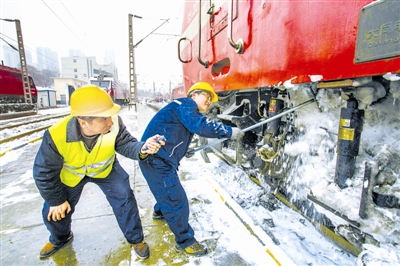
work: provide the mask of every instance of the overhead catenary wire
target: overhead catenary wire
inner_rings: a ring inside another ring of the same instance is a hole
[[[7,43],[12,49],[18,52],[18,49],[4,39],[5,38],[0,37],[0,39]]]
[[[59,0],[59,1],[64,8],[75,22],[79,27],[80,29],[84,34],[84,36],[87,36],[86,32],[84,31],[82,27],[77,21],[75,18],[69,11],[66,7],[61,0]]]
[[[63,20],[43,1],[45,0],[42,0],[43,4],[59,19],[64,25],[73,35],[77,37],[78,40],[82,42],[82,43],[86,48],[86,44],[74,33],[76,32],[73,32]]]
[[[43,54],[36,50],[36,51],[32,48],[26,45],[25,46],[25,51],[29,51],[33,53],[35,52],[37,55],[41,55],[42,58],[39,57],[35,59],[37,59],[37,63],[46,63],[42,61],[45,57],[45,59],[51,61],[57,64],[58,66],[60,62],[53,59]],[[17,40],[16,40],[5,34],[0,32],[0,34],[15,42],[17,45]],[[28,58],[32,60],[33,61],[32,55],[31,55],[27,53],[26,56]],[[13,47],[13,45],[9,43],[4,39],[0,37],[0,38],[12,47]],[[13,52],[18,53],[18,49],[14,47],[15,49],[15,51],[10,51]],[[28,66],[30,66],[35,67],[32,65],[28,64]],[[65,67],[65,66],[61,64],[61,67]]]
[[[58,15],[48,4],[46,4],[44,0],[42,0],[42,3],[56,16],[71,33],[86,47],[88,46],[71,30],[71,29]],[[36,54],[41,56],[43,58],[37,57],[37,63],[44,63],[43,61],[41,62],[41,60],[45,60],[44,59],[52,61],[58,65],[59,65],[60,62],[55,60],[54,59],[42,54],[36,50],[36,51],[25,44],[25,49],[28,48],[28,50],[33,51],[31,52],[36,52]],[[61,4],[68,13],[81,29],[86,36],[86,34],[82,28],[69,11],[61,1],[60,2]],[[18,42],[14,39],[2,33],[0,33],[4,36],[17,43]],[[3,41],[4,41],[10,45],[10,44],[3,39]],[[33,60],[32,56],[30,58]],[[1,19],[4,20],[6,19]]]
[[[42,0],[38,5],[42,5],[44,9],[46,9],[52,12],[52,15],[45,15],[46,19],[51,20],[51,17],[57,18],[57,20],[61,22],[63,26],[57,27],[63,31],[65,36],[65,31],[72,32],[73,36],[72,38],[69,38],[69,43],[77,43],[73,40],[76,38],[86,47],[90,44],[88,44],[85,36],[90,32],[85,32],[85,29],[87,29],[86,25],[82,25],[78,19],[77,13],[78,9],[72,9],[68,1],[67,4],[63,1],[59,0],[58,2]],[[57,55],[58,61],[52,58],[48,55],[43,52],[39,50],[29,48],[29,40],[25,41],[26,50],[32,51],[26,55],[28,58],[32,59],[29,65],[34,66],[38,69],[42,69],[41,65],[43,65],[45,69],[53,70],[56,67],[46,67],[51,61],[58,66],[59,72],[66,70],[67,66],[65,66],[61,60],[59,55]],[[181,20],[178,20],[179,15],[178,11],[182,14],[183,6],[180,1],[173,1],[173,3],[169,4],[168,7],[163,14],[171,14],[172,19],[169,24],[168,28],[167,33],[152,33],[155,35],[162,35],[178,37],[178,32],[180,33],[175,26],[178,25]],[[157,50],[159,52],[159,56],[162,54],[171,53],[171,47],[166,52],[165,49],[170,45],[165,45],[160,43],[158,48],[163,48],[164,52]],[[149,60],[154,61],[153,65],[160,65],[159,57],[157,58],[154,58],[153,54],[146,54]],[[154,71],[145,68],[143,73],[150,77],[150,76],[154,76]],[[150,18],[148,17],[144,19],[156,21],[161,19],[155,16]],[[118,23],[114,26],[119,28],[123,27],[125,24]],[[147,28],[143,26],[148,26],[152,27],[150,23],[146,23],[140,28]],[[160,36],[165,42],[172,38],[167,38]],[[51,52],[55,52],[60,53],[57,49],[53,50],[53,45]],[[125,77],[127,76],[124,72],[119,75]],[[67,72],[72,70],[70,66],[68,66],[69,70],[67,68]],[[157,73],[156,79],[159,80],[159,73]],[[91,50],[95,50],[99,48],[97,46]],[[75,24],[76,24],[80,27],[78,29]],[[39,66],[34,65],[38,62]],[[13,42],[7,41],[13,45]],[[19,66],[13,65],[14,68]],[[65,26],[66,30],[62,30]],[[168,80],[167,76],[164,80]],[[107,24],[112,24],[111,21]],[[90,33],[93,33],[92,29]],[[169,31],[172,34],[168,34]],[[146,63],[149,63],[148,59]],[[97,56],[101,59],[102,57]],[[151,43],[148,44],[151,46]],[[56,4],[60,6],[54,5]],[[170,27],[174,26],[174,28]],[[173,33],[177,32],[177,34]],[[68,13],[69,15],[65,14]],[[81,38],[85,37],[84,39]],[[11,49],[7,50],[10,51]]]

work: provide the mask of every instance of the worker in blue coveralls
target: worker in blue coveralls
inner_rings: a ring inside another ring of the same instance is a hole
[[[105,91],[94,85],[86,85],[73,92],[70,98],[71,115],[61,120],[45,131],[42,142],[35,159],[33,169],[33,177],[41,195],[45,201],[42,212],[43,220],[50,233],[49,239],[40,252],[40,258],[46,258],[58,251],[73,239],[71,228],[72,217],[84,187],[89,182],[98,185],[105,195],[112,208],[120,228],[139,259],[145,259],[149,257],[150,253],[148,245],[144,240],[143,230],[135,197],[129,183],[129,176],[121,166],[116,156],[116,152],[128,158],[144,161],[148,154],[155,154],[164,142],[159,143],[155,142],[159,135],[152,136],[144,141],[139,141],[129,133],[117,113],[120,109],[119,105],[114,103],[111,98]],[[144,144],[147,148],[143,151]]]
[[[228,138],[235,139],[244,134],[239,128],[227,126],[217,122],[208,119],[203,113],[207,111],[210,107],[212,102],[218,102],[218,97],[211,85],[205,82],[198,82],[191,87],[187,93],[187,98],[176,99],[157,112],[148,125],[142,137],[142,140],[156,134],[162,135],[166,138],[165,145],[161,147],[157,154],[149,155],[147,160],[143,161],[139,161],[140,168],[156,200],[153,215],[153,219],[165,219],[175,236],[176,243],[175,248],[189,254],[199,256],[207,253],[207,249],[195,239],[193,230],[189,223],[189,205],[187,196],[180,182],[179,177],[177,172],[180,160],[185,156],[194,134],[208,138]]]

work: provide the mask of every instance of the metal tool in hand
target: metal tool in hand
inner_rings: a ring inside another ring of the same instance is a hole
[[[164,141],[165,143],[166,139],[163,135],[159,137],[154,141],[157,143],[161,143],[159,142]],[[144,151],[148,149],[147,145],[145,143],[142,148],[142,151]]]
[[[316,99],[311,99],[295,107],[291,108],[263,121],[262,121],[251,126],[242,130],[244,132],[246,132],[251,130],[262,125],[270,122],[285,115],[294,111],[309,104],[314,102],[315,100]],[[219,139],[215,141],[203,146],[193,150],[187,153],[194,153],[196,152],[215,145],[228,139],[229,138],[222,138],[224,139]]]

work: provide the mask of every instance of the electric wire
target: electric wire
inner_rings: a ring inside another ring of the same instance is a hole
[[[68,71],[72,71],[72,68],[68,69],[62,62],[58,62],[52,58],[49,57],[25,45],[30,51],[37,54],[37,58],[38,64],[43,64],[45,59],[51,61],[55,63],[61,64],[61,69],[58,71],[62,72],[66,70]],[[79,41],[83,43],[86,48],[87,46],[83,42],[60,17],[44,0],[41,1],[63,24]],[[86,34],[79,23],[77,22],[75,18],[67,8],[60,0],[60,3],[70,16],[80,28],[86,37]],[[179,10],[178,15],[175,19],[173,19],[174,23],[173,24],[174,32],[176,32],[176,26],[178,23],[178,18],[182,12],[183,8],[183,5],[181,5]],[[176,37],[181,36],[178,34],[156,33],[151,34],[156,35],[173,36],[173,38],[168,38],[167,41]],[[173,10],[177,10],[176,5],[179,3],[174,3],[176,4],[171,6],[172,13],[177,13]],[[160,18],[150,18],[148,17],[143,19],[154,20],[160,20]],[[17,43],[15,40],[5,35],[5,36],[9,38]],[[157,59],[153,59],[154,63],[156,63]],[[26,55],[33,59],[31,55]],[[145,40],[143,38],[141,41]]]
[[[57,17],[64,25],[75,37],[77,37],[78,40],[81,41],[82,44],[86,47],[87,47],[85,43],[74,33],[62,19],[43,1],[45,0],[42,0],[42,3]]]
[[[62,2],[61,0],[59,0],[59,1],[64,8],[75,22],[79,27],[80,29],[84,34],[84,36],[87,36],[86,32],[84,31],[82,27],[77,21],[74,16],[73,16]]]

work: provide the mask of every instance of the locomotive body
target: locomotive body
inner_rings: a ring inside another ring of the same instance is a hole
[[[186,97],[186,93],[185,88],[183,85],[179,85],[173,89],[172,92],[172,99],[176,99]]]
[[[93,77],[89,79],[90,84],[93,84],[101,88],[107,92],[115,103],[122,105],[124,104],[126,99],[130,98],[130,95],[129,90],[119,83],[118,81],[111,77],[102,77],[98,76],[100,77]]]
[[[217,91],[223,91],[281,85],[288,82],[295,84],[351,79],[381,75],[390,72],[398,73],[400,69],[399,49],[399,17],[396,5],[399,1],[392,1],[368,6],[371,0],[353,1],[344,4],[332,1],[233,1],[199,1],[200,4],[191,2],[185,6],[185,17],[183,25],[182,38],[179,43],[179,52],[185,75],[185,86],[190,87],[197,79],[211,83]],[[374,19],[374,23],[362,22],[369,19]]]
[[[376,245],[399,244],[400,225],[400,179],[398,162],[400,155],[399,139],[400,118],[398,114],[400,91],[400,17],[398,0],[322,1],[241,1],[237,0],[211,1],[186,1],[181,38],[178,43],[178,57],[183,66],[184,86],[186,92],[195,82],[205,81],[211,84],[219,96],[219,102],[212,105],[207,115],[226,124],[246,130],[245,136],[237,141],[227,141],[221,146],[201,150],[202,156],[207,161],[207,153],[218,150],[217,156],[229,163],[234,162],[247,172],[252,179],[286,204],[301,212],[327,236],[348,252],[358,256],[363,250],[363,245],[367,243]],[[310,99],[315,102],[295,111],[289,110]],[[312,171],[313,166],[322,167],[324,172]],[[305,143],[304,150],[293,148]],[[345,196],[347,201],[334,200]],[[235,150],[233,159],[229,147]],[[200,143],[204,145],[208,140],[201,139]],[[378,220],[382,226],[374,224]],[[287,114],[278,116],[286,110]]]
[[[22,79],[22,73],[20,69],[12,68],[4,65],[0,65],[0,103],[25,103],[25,98]],[[37,103],[37,92],[35,84],[31,76],[29,76],[29,82],[31,90],[31,94],[33,103]]]

